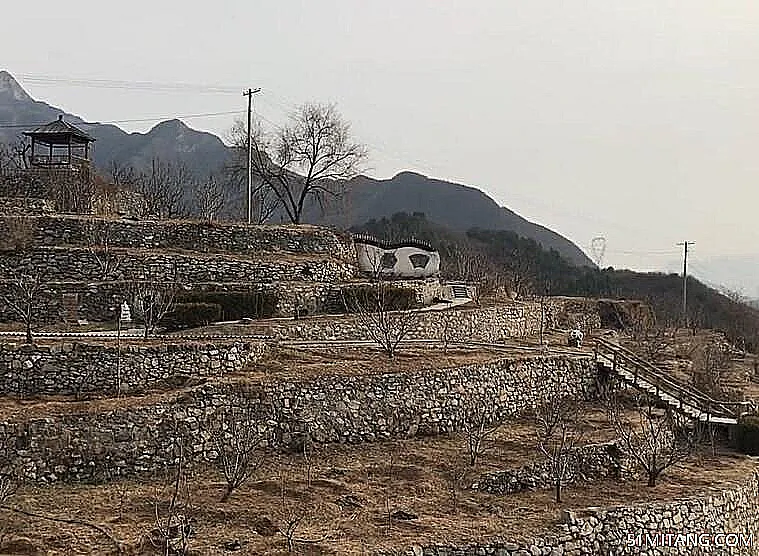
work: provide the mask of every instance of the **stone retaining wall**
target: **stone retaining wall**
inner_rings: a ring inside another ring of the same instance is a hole
[[[561,556],[604,555],[637,556],[680,555],[759,556],[759,473],[755,470],[747,477],[738,478],[734,485],[716,489],[711,493],[672,501],[605,508],[589,508],[576,512],[568,512],[566,522],[544,536],[525,541],[508,541],[509,532],[504,532],[503,539],[494,542],[458,546],[447,544],[431,546],[415,546],[403,551],[384,551],[375,553],[379,556]],[[716,538],[721,534],[723,546],[699,546],[698,542]],[[669,533],[669,546],[663,546]]]
[[[51,200],[42,198],[20,197],[0,197],[0,215],[15,216],[30,215],[34,216],[49,215],[55,213],[55,203]]]
[[[107,253],[90,251],[86,249],[37,248],[27,252],[0,252],[0,281],[12,279],[19,272],[39,273],[46,281],[115,281],[135,279],[144,276],[156,281],[177,281],[181,283],[214,282],[222,283],[237,282],[270,283],[280,281],[305,281],[340,282],[352,279],[355,274],[355,265],[340,260],[326,257],[302,256],[296,258],[291,255],[250,258],[232,258],[222,255],[194,255],[138,250],[111,249]]]
[[[559,298],[542,304],[537,302],[527,303],[518,302],[488,307],[452,309],[437,311],[420,311],[414,328],[407,337],[421,339],[437,339],[450,342],[467,341],[497,343],[509,338],[538,334],[542,319],[544,329],[584,326],[586,333],[600,327],[599,315],[593,312],[592,301],[587,308],[589,313],[583,315],[583,321],[579,324],[575,314],[565,311],[566,300]],[[290,321],[279,321],[267,323],[267,333],[278,338],[298,340],[361,340],[369,337],[359,318],[353,314],[339,317],[320,317]],[[572,300],[573,305],[578,300]]]
[[[611,477],[619,479],[630,479],[632,475],[616,442],[579,446],[568,454],[567,484],[578,482],[590,482]],[[551,488],[555,487],[549,461],[541,460],[520,468],[482,474],[471,486],[472,489],[493,494],[511,494],[527,490]]]
[[[257,361],[266,350],[262,342],[239,342],[220,344],[198,343],[168,344],[148,346],[123,343],[120,349],[113,345],[99,345],[64,342],[51,345],[0,345],[0,395],[23,397],[46,395],[72,395],[134,393],[161,386],[177,386],[192,378],[218,376],[241,370],[246,364]]]
[[[591,554],[611,554],[623,556],[658,556],[662,554],[688,556],[698,554],[724,556],[757,556],[759,551],[759,473],[755,469],[748,477],[737,478],[737,483],[706,494],[673,501],[606,508],[591,508],[566,514],[566,522],[544,536],[525,541],[508,541],[509,533],[505,531],[502,539],[489,543],[462,545],[413,546],[407,550],[376,552],[377,556],[576,556]],[[723,534],[723,546],[699,546],[698,542],[716,538]],[[668,533],[670,546],[664,547]]]
[[[256,226],[198,221],[106,219],[71,215],[67,216],[41,216],[28,218],[36,246],[74,246],[87,247],[93,243],[102,244],[106,240],[111,247],[194,251],[204,253],[226,253],[255,256],[263,252],[283,252],[325,255],[351,263],[355,263],[355,248],[349,235],[326,228],[308,225],[264,225]],[[8,232],[6,217],[0,216],[0,238]]]
[[[40,296],[39,310],[35,325],[64,322],[74,323],[78,318],[94,322],[111,322],[116,319],[122,302],[130,299],[130,282],[64,282],[47,284]],[[271,293],[276,299],[275,317],[293,317],[297,305],[308,307],[309,315],[317,312],[332,312],[340,307],[335,303],[339,296],[339,287],[331,283],[317,282],[280,282],[263,284],[262,283],[194,283],[183,290],[187,292],[216,292],[221,291],[244,292],[262,292]],[[0,302],[0,322],[17,322],[20,318],[11,309]],[[1,292],[4,284],[0,284]]]
[[[170,439],[178,435],[186,439],[189,458],[193,461],[213,461],[217,455],[212,433],[214,417],[222,406],[241,408],[250,416],[250,423],[267,437],[272,447],[294,447],[307,431],[316,443],[346,442],[351,443],[460,431],[464,415],[474,407],[485,405],[493,408],[497,418],[513,417],[535,407],[558,393],[574,397],[590,397],[595,386],[596,368],[591,357],[535,357],[515,360],[504,358],[480,364],[415,372],[349,376],[328,375],[296,380],[269,380],[244,385],[227,382],[208,383],[185,391],[179,396],[139,408],[137,399],[120,404],[120,408],[94,413],[69,411],[62,415],[0,422],[0,443],[29,479],[40,481],[100,481],[109,477],[154,471],[171,462]]]

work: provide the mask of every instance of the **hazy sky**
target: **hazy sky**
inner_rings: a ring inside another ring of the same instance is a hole
[[[372,175],[384,178],[404,169],[479,187],[512,210],[562,233],[588,251],[592,237],[603,236],[608,240],[605,264],[650,269],[678,263],[678,240],[694,240],[693,263],[720,255],[759,254],[758,202],[759,164],[759,4],[750,1],[658,0],[613,1],[463,0],[177,1],[158,0],[39,2],[4,6],[0,66],[14,74],[31,95],[89,119],[104,121],[243,110],[242,87],[262,87],[255,109],[271,121],[279,122],[293,105],[308,101],[334,101],[372,151]],[[42,84],[30,76],[217,85],[239,91],[223,95]],[[190,126],[224,135],[234,115],[185,119]],[[122,124],[129,130],[149,130],[150,123]]]

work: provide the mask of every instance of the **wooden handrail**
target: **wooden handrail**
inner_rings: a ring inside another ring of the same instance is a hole
[[[627,348],[600,338],[597,341],[596,353],[600,355],[603,347],[612,358],[613,365],[617,367],[626,362],[630,366],[635,380],[640,376],[650,382],[655,388],[665,390],[670,395],[677,398],[681,405],[685,402],[711,415],[735,417],[739,416],[740,412],[734,410],[729,406],[744,407],[749,406],[751,402],[733,402],[716,400],[689,385],[667,376],[659,368],[640,358]]]

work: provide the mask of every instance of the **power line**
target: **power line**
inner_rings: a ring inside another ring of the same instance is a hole
[[[18,76],[26,83],[44,86],[69,86],[95,88],[111,89],[185,93],[189,92],[201,94],[237,94],[241,88],[218,85],[172,82],[138,81],[67,77],[26,74],[22,74]]]
[[[141,118],[104,121],[96,122],[79,122],[75,124],[78,126],[90,126],[114,124],[133,123],[137,123],[168,120],[173,119],[188,119],[229,115],[244,114],[245,110],[230,111],[206,113],[178,115],[157,116]],[[44,125],[49,122],[35,122],[37,123],[18,124],[0,123],[0,128],[32,128]]]

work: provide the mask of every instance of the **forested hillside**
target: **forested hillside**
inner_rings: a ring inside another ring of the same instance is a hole
[[[352,229],[393,240],[413,237],[429,242],[441,252],[441,272],[445,278],[481,282],[486,293],[498,291],[512,292],[519,297],[528,297],[536,295],[563,295],[637,299],[645,301],[653,307],[659,326],[674,326],[681,322],[682,308],[682,279],[679,274],[643,273],[612,268],[598,269],[571,265],[554,250],[545,250],[534,240],[521,237],[512,232],[472,229],[465,232],[455,232],[428,221],[423,213],[398,213],[389,218],[374,219]],[[691,277],[688,281],[689,319],[692,325],[723,330],[735,343],[745,342],[750,349],[759,346],[759,310],[732,299]]]

